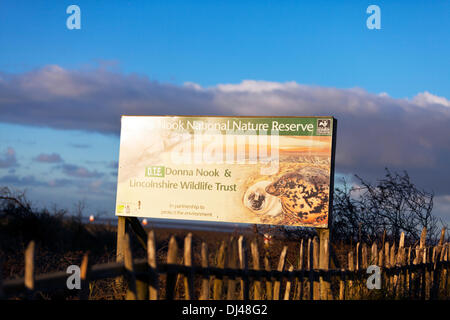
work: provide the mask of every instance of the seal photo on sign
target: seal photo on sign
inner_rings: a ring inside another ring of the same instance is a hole
[[[289,218],[296,220],[302,220],[306,219],[311,215],[319,216],[327,214],[329,195],[329,175],[326,170],[316,167],[308,166],[297,171],[288,173],[282,176],[277,180],[266,187],[265,191],[269,194],[280,198],[283,211]]]
[[[260,215],[266,215],[274,217],[279,215],[282,213],[282,209],[281,200],[277,197],[270,194],[266,192],[266,187],[270,185],[273,182],[265,180],[266,181],[260,181],[254,184],[248,188],[244,195],[243,200],[244,205],[254,213]]]

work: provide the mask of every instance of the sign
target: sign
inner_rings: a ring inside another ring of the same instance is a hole
[[[122,116],[121,123],[120,152],[116,206],[116,215],[125,216],[241,223],[283,225],[296,226],[327,227],[333,186],[334,142],[336,120],[331,117],[209,117],[187,116]]]

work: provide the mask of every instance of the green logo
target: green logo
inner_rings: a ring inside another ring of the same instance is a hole
[[[153,166],[149,167],[146,167],[145,176],[148,177],[164,177],[165,175],[165,167],[163,166]]]

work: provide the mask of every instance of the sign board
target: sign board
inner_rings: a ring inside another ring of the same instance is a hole
[[[333,186],[334,144],[336,121],[333,117],[214,117],[182,116],[123,116],[121,120],[120,150],[116,208],[116,215],[125,216],[224,222],[299,226],[327,228]]]

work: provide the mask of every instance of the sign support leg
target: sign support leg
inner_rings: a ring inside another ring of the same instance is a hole
[[[322,270],[328,270],[330,261],[330,229],[316,229],[319,236],[319,249],[320,247],[319,256],[319,268]],[[328,276],[320,278],[320,291],[321,291],[320,295],[322,300],[332,300],[331,289],[329,280]]]
[[[123,244],[124,238],[126,231],[126,217],[120,216],[118,217],[117,236],[117,245],[116,258],[116,262],[123,262],[124,258],[124,246]]]
[[[124,243],[126,231],[126,222],[125,217],[120,216],[118,217],[117,234],[117,241],[116,258],[116,262],[124,263]],[[124,281],[123,277],[118,277],[115,279],[116,285],[118,288],[122,288]]]

